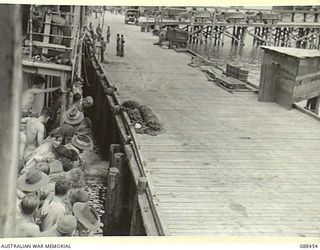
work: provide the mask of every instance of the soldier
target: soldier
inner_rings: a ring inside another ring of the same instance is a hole
[[[159,39],[159,45],[161,48],[163,43],[166,39],[166,31],[162,29],[164,28],[160,28]]]
[[[117,34],[116,43],[117,41],[116,51],[116,55],[119,56],[120,56],[120,36],[121,35]]]
[[[92,32],[93,30],[93,25],[91,21],[89,24],[89,32]]]
[[[104,55],[106,48],[106,42],[105,42],[103,37],[101,37],[100,53],[101,61],[102,62],[104,62]]]
[[[107,31],[107,41],[105,42],[109,43],[110,41],[111,32],[110,31],[110,26],[108,26]]]
[[[100,23],[99,23],[96,29],[96,32],[98,36],[98,37],[99,42],[102,36],[102,29],[100,25]]]
[[[124,57],[124,46],[125,40],[124,42],[124,37],[125,36],[121,35],[120,46],[120,57]]]

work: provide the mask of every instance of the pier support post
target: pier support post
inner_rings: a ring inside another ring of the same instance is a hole
[[[125,166],[126,162],[125,161],[126,157],[125,157],[124,153],[115,153],[113,157],[114,158],[113,163],[109,169],[107,180],[107,187],[105,209],[106,213],[105,220],[105,231],[107,235],[116,235],[121,233],[123,219],[124,213],[125,195],[125,186],[126,188],[125,179]]]
[[[221,33],[221,39],[222,47],[224,44],[225,30],[225,27],[221,26],[220,25]]]
[[[113,167],[109,169],[109,170],[107,178],[107,188],[106,193],[105,210],[104,231],[106,235],[111,235],[114,230],[116,222],[115,215],[116,206],[115,206],[117,198],[117,191],[119,174],[119,170]]]
[[[233,29],[232,34],[231,44],[234,45],[235,45],[235,39],[234,38],[236,34],[236,27],[235,26],[231,29]]]
[[[109,166],[110,168],[114,166],[115,162],[114,164],[115,161],[114,157],[116,153],[122,153],[123,151],[122,145],[118,144],[112,144],[110,145],[109,158]]]
[[[210,32],[210,42],[212,43],[213,42],[214,28],[215,28],[214,24],[214,20],[212,20],[212,22]]]
[[[308,13],[303,13],[303,22],[306,22],[307,14]]]
[[[194,43],[194,32],[195,28],[194,24],[195,20],[194,16],[191,16],[190,21],[190,33],[191,31],[190,42],[193,43]]]
[[[119,174],[117,192],[117,198],[115,206],[115,214],[114,214],[116,222],[117,221],[121,221],[121,217],[123,214],[124,200],[125,192],[124,194],[125,181],[124,177],[125,165],[125,155],[122,153],[115,153],[114,156],[114,165],[111,167],[114,167],[118,169],[119,170]]]
[[[242,27],[241,36],[241,41],[240,45],[243,46],[245,45],[245,41],[247,33],[247,27]]]
[[[318,96],[317,99],[315,109],[315,114],[317,114],[318,116],[319,110],[320,100],[320,96]]]

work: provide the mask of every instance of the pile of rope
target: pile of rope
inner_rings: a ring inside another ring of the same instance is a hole
[[[144,105],[140,105],[138,102],[130,100],[129,100],[122,103],[122,108],[127,112],[129,117],[131,121],[134,125],[135,129],[136,132],[142,134],[146,134],[154,136],[164,132],[164,127],[161,123],[157,117],[152,111],[150,108]]]

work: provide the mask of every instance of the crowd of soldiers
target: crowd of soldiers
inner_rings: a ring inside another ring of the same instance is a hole
[[[93,41],[93,45],[94,53],[98,55],[98,60],[99,58],[100,62],[105,62],[105,57],[104,59],[107,44],[110,43],[110,39],[111,35],[110,26],[107,27],[106,37],[103,36],[103,31],[101,26],[99,22],[98,25],[95,30],[94,32],[94,30],[92,22],[90,22],[88,28],[88,30],[91,35],[92,41]],[[124,57],[124,46],[125,42],[123,34],[117,34],[116,39],[116,55],[122,57]]]
[[[100,61],[101,62],[105,62],[105,61],[104,57],[107,45],[110,41],[111,32],[110,30],[110,26],[107,27],[107,31],[106,38],[104,38],[102,33],[103,33],[100,23],[97,25],[95,33],[94,31],[92,22],[90,22],[88,30],[90,32],[93,43],[93,45],[94,53],[97,54]]]
[[[81,82],[78,78],[69,93],[69,108],[62,114],[61,107],[61,88],[42,88],[45,84],[45,78],[40,75],[34,75],[31,79],[33,83],[32,87],[25,90],[22,95],[20,141],[20,151],[17,188],[17,199],[15,237],[84,236],[91,235],[102,231],[100,219],[94,208],[89,205],[90,196],[85,187],[84,172],[89,163],[87,155],[92,153],[94,145],[92,136],[91,121],[86,115],[87,111],[93,104],[93,99],[89,96],[83,97]],[[34,113],[36,96],[51,92],[51,103],[38,114]]]
[[[124,57],[124,45],[125,41],[124,40],[124,36],[121,34],[122,35],[118,34],[117,33],[116,44],[117,44],[116,47],[116,54],[117,56]]]

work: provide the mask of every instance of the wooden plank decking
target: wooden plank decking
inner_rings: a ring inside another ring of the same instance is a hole
[[[209,82],[200,70],[187,66],[190,61],[190,56],[170,50],[162,49],[151,44],[157,39],[149,34],[141,33],[136,26],[125,26],[120,18],[107,16],[105,21],[112,25],[114,34],[121,33],[126,37],[125,58],[114,56],[115,41],[112,40],[107,52],[110,64],[105,64],[106,75],[117,87],[122,101],[130,99],[149,106],[165,125],[167,131],[159,136],[138,135],[138,141],[152,191],[164,226],[168,235],[253,236],[301,236],[320,237],[320,202],[319,198],[320,190],[320,122],[294,109],[289,111],[274,103],[262,103],[257,101],[257,95],[250,93],[230,93]]]

